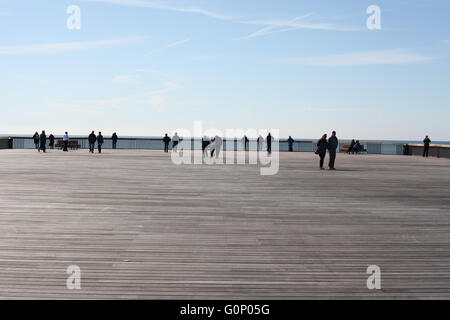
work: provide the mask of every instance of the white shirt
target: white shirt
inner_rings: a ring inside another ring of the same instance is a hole
[[[179,136],[178,135],[174,135],[172,140],[175,141],[179,141]]]
[[[69,137],[68,134],[64,134],[63,139],[63,141],[69,141]]]

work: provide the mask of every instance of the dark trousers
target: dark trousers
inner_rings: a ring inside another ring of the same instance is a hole
[[[323,168],[324,161],[326,153],[327,152],[321,152],[318,154],[320,158],[320,168]]]
[[[336,156],[336,150],[329,150],[329,168],[334,168]]]
[[[89,143],[89,152],[94,153],[95,145],[95,143]]]
[[[424,148],[423,157],[428,157],[429,150],[429,146],[425,146]]]
[[[173,148],[174,148],[178,145],[178,141],[174,141],[173,144]]]
[[[46,152],[46,143],[44,142],[45,143],[41,143],[40,149],[44,152]]]
[[[165,142],[164,145],[164,152],[166,152],[167,154],[169,147],[169,142]]]
[[[112,149],[116,149],[117,147],[117,141],[113,141],[112,144]]]
[[[39,142],[35,142],[35,148],[39,150]]]
[[[267,146],[267,152],[270,154],[272,152],[271,147],[271,143],[268,143]]]
[[[49,147],[51,148],[49,149],[54,149],[54,142],[50,142]]]
[[[101,153],[102,145],[101,143],[98,143],[98,152]]]
[[[64,144],[63,151],[66,151],[67,153],[68,149],[68,141],[63,141]]]
[[[293,152],[293,145],[289,145],[289,152]]]

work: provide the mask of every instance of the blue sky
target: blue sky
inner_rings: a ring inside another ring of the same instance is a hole
[[[119,135],[161,135],[179,128],[192,128],[194,120],[201,120],[205,128],[231,128],[280,129],[280,135],[298,138],[315,138],[336,129],[340,138],[379,139],[421,139],[426,133],[434,140],[450,140],[450,4],[448,0],[408,1],[344,0],[340,1],[234,0],[158,1],[148,0],[56,0],[50,1],[0,0],[0,133],[17,133],[28,134],[42,129],[59,134],[66,130],[74,134],[86,134],[93,130],[101,130],[107,134],[117,130]],[[377,4],[381,9],[381,30],[368,30],[366,8]],[[81,28],[76,30],[67,29],[68,5],[77,5],[81,10]]]

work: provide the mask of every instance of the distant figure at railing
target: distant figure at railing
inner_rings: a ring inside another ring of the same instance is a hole
[[[272,143],[274,140],[274,139],[270,132],[269,132],[267,137],[266,139],[267,147],[267,151],[270,155],[272,152]]]
[[[202,139],[202,152],[203,156],[206,156],[206,151],[205,151],[208,146],[209,146],[211,142],[210,138],[205,135]]]
[[[97,137],[98,151],[100,154],[102,150],[102,144],[104,143],[104,139],[100,131]]]
[[[53,134],[50,134],[49,137],[49,145],[50,149],[54,149],[54,146],[55,138]]]
[[[349,153],[354,153],[354,148],[356,143],[354,139],[352,139],[352,140],[349,147],[348,152]]]
[[[43,130],[40,136],[40,150],[41,148],[44,153],[46,152],[46,135],[44,130]]]
[[[354,153],[358,154],[361,150],[361,145],[359,140],[356,140],[355,144],[352,150],[352,153]]]
[[[329,169],[331,170],[335,170],[334,164],[335,165],[336,154],[336,150],[338,146],[338,140],[336,136],[336,131],[334,131],[333,130],[332,135],[328,140],[329,160]]]
[[[264,142],[264,138],[260,135],[257,139],[257,151],[262,151],[264,149],[263,146]]]
[[[320,169],[323,170],[324,170],[323,165],[326,153],[327,147],[327,136],[328,135],[324,134],[321,139],[317,142],[317,149],[315,153],[320,156]]]
[[[288,139],[289,152],[293,152],[293,148],[294,140],[290,135]]]
[[[117,145],[118,137],[116,133],[117,132],[114,132],[111,139],[112,139],[112,149],[117,149]]]
[[[68,152],[68,147],[69,137],[68,132],[65,132],[64,136],[63,137],[63,143],[64,145],[63,150],[64,152]]]
[[[244,151],[247,151],[248,150],[247,145],[248,147],[249,140],[245,134],[243,138],[242,137],[242,142]]]
[[[222,146],[223,142],[222,138],[217,135],[216,135],[211,143],[205,147],[205,149],[204,153],[207,157],[209,150],[212,158],[214,155],[214,151],[216,154],[216,158],[220,157],[219,156],[220,150]]]
[[[431,141],[429,137],[428,138],[428,134],[423,141],[424,145],[424,148],[423,157],[428,157],[429,150]]]
[[[169,146],[170,140],[171,142],[170,136],[169,138],[167,133],[166,133],[163,139],[164,145],[164,152],[168,153]]]
[[[173,143],[172,149],[176,152],[177,150],[177,148],[176,148],[180,140],[179,136],[178,135],[176,131],[172,139]]]
[[[39,142],[40,138],[38,132],[34,132],[36,133],[33,135],[34,144],[36,149],[39,151]]]
[[[95,145],[95,141],[96,143],[97,138],[94,132],[94,129],[88,137],[89,147],[89,151],[90,153],[94,153]]]

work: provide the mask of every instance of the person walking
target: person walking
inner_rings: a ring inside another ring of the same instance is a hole
[[[39,132],[35,132],[35,135],[34,133],[33,137],[35,148],[36,149],[40,152],[39,144],[40,138],[39,134],[37,133]]]
[[[164,152],[168,153],[169,146],[170,140],[171,142],[170,136],[169,138],[167,133],[166,133],[163,139],[164,145]]]
[[[320,169],[323,170],[324,170],[323,165],[326,153],[327,147],[327,136],[328,135],[324,134],[321,139],[317,142],[317,147],[316,154],[318,154],[320,158]]]
[[[95,145],[95,141],[96,143],[97,138],[94,132],[94,129],[88,137],[89,147],[89,151],[90,153],[94,153]]]
[[[338,144],[338,140],[336,136],[336,131],[334,131],[333,130],[332,135],[328,140],[329,161],[329,169],[331,170],[335,170],[336,148],[337,150]]]
[[[98,152],[101,153],[102,147],[103,142],[104,144],[104,139],[101,133],[100,131],[97,137]]]
[[[293,152],[293,148],[294,140],[290,135],[288,140],[287,140],[289,148],[289,152]]]
[[[68,147],[69,137],[68,132],[65,132],[64,136],[63,134],[63,150],[64,152],[68,152]]]
[[[53,134],[50,134],[49,137],[49,145],[50,149],[54,149],[54,146],[55,138]]]
[[[178,135],[176,131],[172,139],[173,143],[172,149],[175,151],[176,151],[176,147],[178,144],[180,140],[179,136]]]
[[[272,143],[274,140],[274,139],[270,132],[269,132],[267,137],[266,139],[267,147],[267,151],[270,155],[272,152]]]
[[[428,157],[430,145],[431,141],[429,137],[428,138],[428,134],[423,141],[424,145],[424,148],[423,157]]]
[[[118,137],[116,133],[117,132],[114,132],[111,138],[112,140],[112,149],[117,149],[117,145]]]
[[[40,136],[40,148],[45,154],[46,150],[46,140],[47,140],[45,131],[43,130]]]

